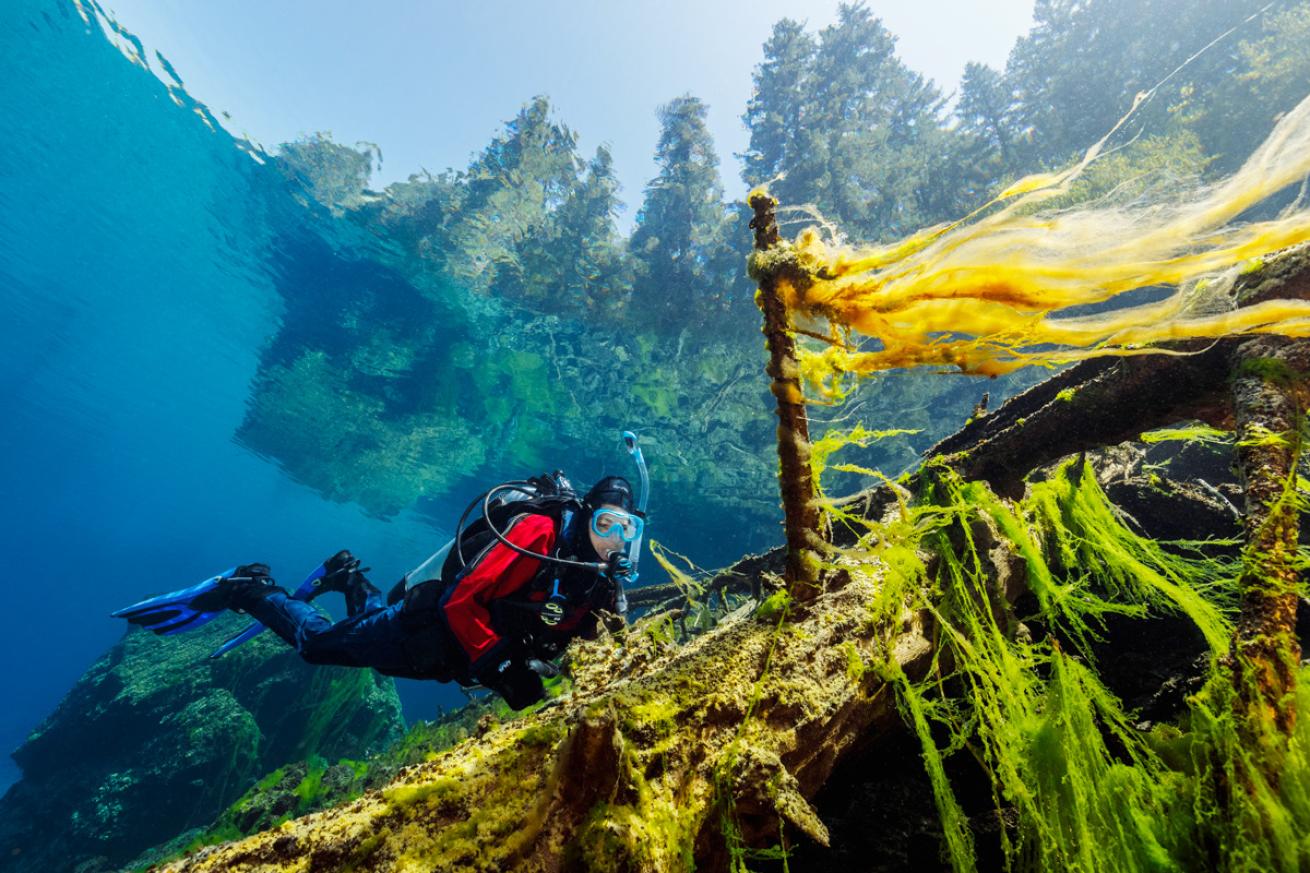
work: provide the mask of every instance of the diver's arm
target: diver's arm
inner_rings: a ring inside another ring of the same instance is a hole
[[[443,606],[447,623],[469,660],[471,675],[476,675],[487,663],[503,652],[502,639],[493,627],[489,608],[492,600],[512,594],[533,578],[541,561],[520,554],[502,543],[497,543],[489,549],[450,593]],[[518,546],[533,552],[548,554],[556,537],[555,523],[548,515],[524,515],[516,520],[505,533],[506,539]]]

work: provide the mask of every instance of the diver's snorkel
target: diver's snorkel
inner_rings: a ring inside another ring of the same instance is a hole
[[[619,614],[624,616],[628,610],[623,584],[635,584],[638,578],[638,567],[650,487],[648,471],[641,448],[637,445],[637,438],[634,432],[624,431],[622,435],[625,446],[637,466],[640,482],[640,491],[638,499],[637,512],[643,523],[643,529],[632,542],[627,544],[626,556],[631,570],[622,578],[615,581],[618,587],[616,600]]]

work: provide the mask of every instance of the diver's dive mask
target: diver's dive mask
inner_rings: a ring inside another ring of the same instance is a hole
[[[602,508],[595,511],[592,516],[591,525],[593,533],[602,538],[609,538],[616,537],[627,543],[633,542],[641,536],[644,526],[642,519],[637,515],[613,508]]]

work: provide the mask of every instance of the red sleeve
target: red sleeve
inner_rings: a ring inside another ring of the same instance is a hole
[[[492,626],[489,606],[492,601],[511,594],[527,583],[536,573],[541,561],[521,554],[501,543],[495,543],[451,591],[444,603],[445,618],[472,665],[502,640]],[[548,554],[556,536],[555,523],[549,516],[533,514],[518,517],[504,534],[507,540],[529,551]]]

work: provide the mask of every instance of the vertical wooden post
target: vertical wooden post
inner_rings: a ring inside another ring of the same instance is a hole
[[[1260,338],[1243,344],[1237,351],[1232,389],[1237,430],[1237,457],[1245,491],[1246,561],[1241,583],[1241,602],[1234,647],[1240,695],[1248,718],[1271,724],[1288,737],[1296,724],[1295,687],[1301,652],[1295,630],[1299,577],[1296,564],[1299,522],[1297,505],[1285,497],[1299,454],[1306,388],[1305,384],[1306,344],[1275,338]]]
[[[787,549],[786,578],[792,596],[800,601],[812,600],[820,591],[820,575],[815,546],[822,537],[820,529],[821,522],[812,477],[807,414],[799,378],[795,342],[783,296],[788,291],[794,291],[805,278],[793,259],[785,256],[779,236],[775,212],[777,200],[758,190],[750,196],[749,203],[755,214],[749,225],[754,231],[755,254],[752,273],[759,285],[757,300],[764,317],[763,331],[769,355],[766,371],[770,378],[778,418],[777,441],[780,464],[779,477]]]

